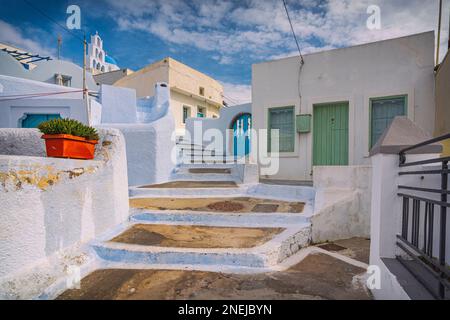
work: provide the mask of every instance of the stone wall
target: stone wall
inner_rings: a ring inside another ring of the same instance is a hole
[[[116,129],[100,129],[99,133],[101,138],[96,148],[95,160],[89,161],[49,158],[45,158],[44,143],[37,129],[0,129],[0,217],[0,232],[2,239],[0,243],[0,299],[33,298],[41,294],[43,289],[66,276],[71,267],[81,267],[91,260],[85,245],[86,243],[127,220],[129,214],[125,143],[123,135]]]
[[[314,206],[314,214],[312,218],[312,239],[315,243],[349,238],[354,237],[370,237],[370,215],[372,168],[369,166],[349,166],[337,167],[319,166],[314,168],[314,187],[316,190],[316,194]]]

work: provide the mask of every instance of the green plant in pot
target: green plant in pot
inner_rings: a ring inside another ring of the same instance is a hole
[[[95,146],[98,142],[99,138],[97,130],[78,121],[73,119],[54,119],[41,123],[37,128],[44,134],[41,138],[45,139],[47,155],[49,157],[65,158],[82,159],[94,159]]]

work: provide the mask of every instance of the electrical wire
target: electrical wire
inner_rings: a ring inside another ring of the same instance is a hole
[[[224,97],[225,99],[230,101],[231,103],[235,104],[239,104],[240,102],[239,100],[232,98],[228,96],[224,95]]]
[[[282,0],[286,13],[291,29],[293,36],[295,40],[298,51],[300,56],[301,62],[303,64],[304,64],[304,60],[303,57],[297,37],[295,33],[293,25],[290,17],[286,2],[285,0]]]
[[[242,102],[240,101],[235,102],[237,101],[231,101],[233,100],[228,99],[228,106],[234,106],[242,104]]]
[[[84,43],[84,39],[80,37],[76,34],[64,26],[48,15],[43,11],[31,3],[27,0],[23,0],[26,4],[35,10],[62,29],[71,35]]]
[[[73,90],[71,91],[54,92],[42,93],[22,94],[14,95],[10,95],[0,96],[0,102],[9,101],[23,100],[36,98],[49,96],[56,95],[66,94],[75,93],[81,93],[85,90]],[[91,91],[91,93],[96,93],[95,91]]]
[[[288,8],[286,2],[286,0],[282,0],[286,13],[291,29],[293,36],[295,40],[296,44],[300,57],[300,62],[298,76],[298,86],[299,106],[299,114],[302,114],[302,103],[301,82],[301,75],[303,67],[305,63],[296,34],[290,17]],[[305,150],[305,154],[307,160],[308,158],[308,146]],[[310,175],[312,176],[312,169]]]
[[[299,112],[301,115],[302,104],[301,83],[301,74],[303,67],[304,63],[304,59],[301,50],[292,22],[290,17],[288,8],[286,2],[286,0],[282,0],[286,13],[291,29],[300,57],[300,63],[298,77],[298,85],[299,105]]]

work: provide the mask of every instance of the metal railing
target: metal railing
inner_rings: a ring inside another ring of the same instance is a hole
[[[407,162],[406,156],[410,152],[450,138],[450,133],[404,149],[399,152],[400,168],[412,168],[411,170],[398,172],[400,176],[417,175],[423,177],[429,175],[440,175],[440,186],[424,187],[405,185],[398,185],[399,191],[398,196],[402,197],[402,215],[401,232],[397,237],[397,245],[406,255],[397,255],[398,260],[425,288],[437,299],[448,299],[450,287],[450,269],[446,261],[449,255],[450,245],[447,241],[447,236],[450,231],[447,225],[447,209],[450,205],[448,198],[450,192],[448,186],[448,177],[449,171],[448,164],[450,157],[444,157]],[[425,169],[426,165],[439,166],[439,168]]]

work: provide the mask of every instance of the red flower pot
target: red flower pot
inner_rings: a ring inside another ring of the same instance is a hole
[[[47,156],[49,157],[62,158],[84,159],[87,160],[94,159],[95,145],[99,142],[96,140],[88,140],[84,138],[66,134],[58,134],[54,135],[43,135],[41,139],[45,139]]]

